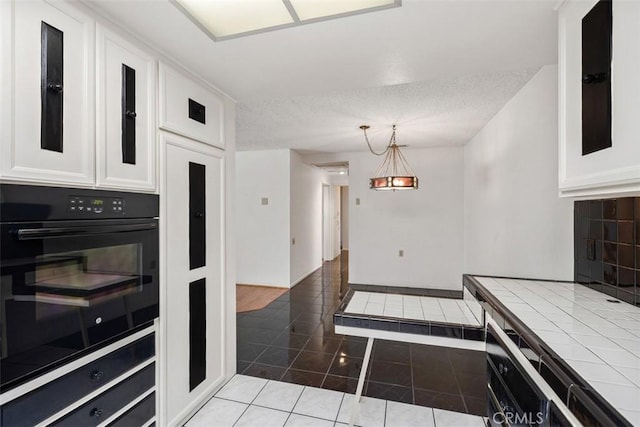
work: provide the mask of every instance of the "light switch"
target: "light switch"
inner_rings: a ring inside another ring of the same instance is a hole
[[[266,197],[263,197],[261,200],[261,204],[264,205],[268,205],[269,201],[270,200]]]
[[[355,204],[358,205],[360,205],[360,198],[356,198],[355,200]]]
[[[399,257],[403,257],[404,255],[404,250],[400,249],[399,252]]]

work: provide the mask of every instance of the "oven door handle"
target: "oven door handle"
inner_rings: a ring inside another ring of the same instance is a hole
[[[492,421],[503,426],[510,426],[507,416],[504,411],[501,405],[490,384],[488,384],[488,394],[492,404],[498,410],[497,414],[500,414],[502,420],[498,421],[495,416],[495,413],[491,415]]]
[[[108,226],[94,226],[72,227],[55,227],[49,228],[19,229],[16,233],[19,240],[32,240],[53,238],[66,237],[76,237],[90,235],[129,232],[151,230],[157,229],[157,224],[154,222],[146,223],[112,225]]]

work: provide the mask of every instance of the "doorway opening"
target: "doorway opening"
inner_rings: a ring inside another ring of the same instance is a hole
[[[335,259],[340,253],[342,243],[341,236],[341,187],[332,185],[323,184],[322,199],[322,245],[323,243],[322,254],[323,262]]]

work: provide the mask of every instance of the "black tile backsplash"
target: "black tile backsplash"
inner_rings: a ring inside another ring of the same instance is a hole
[[[586,285],[594,289],[633,304],[640,305],[640,197],[599,200],[577,201],[574,206],[574,232],[575,281]]]
[[[620,221],[618,224],[618,242],[622,243],[631,244],[631,246],[634,242],[634,224],[633,220],[629,221]],[[635,240],[638,241],[640,240]]]

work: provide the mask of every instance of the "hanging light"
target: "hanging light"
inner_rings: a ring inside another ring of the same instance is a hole
[[[413,190],[418,189],[418,179],[401,152],[395,138],[396,130],[396,125],[393,125],[393,131],[389,143],[384,151],[379,153],[374,151],[372,148],[367,135],[368,125],[363,125],[359,127],[364,133],[365,139],[371,153],[377,156],[385,156],[383,161],[376,171],[374,177],[369,179],[369,185],[370,189],[379,190]]]

